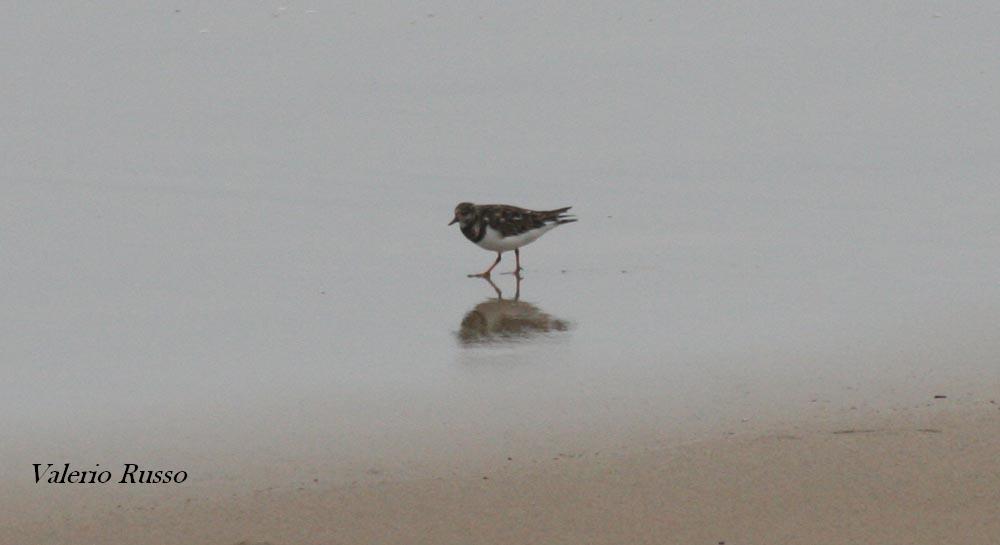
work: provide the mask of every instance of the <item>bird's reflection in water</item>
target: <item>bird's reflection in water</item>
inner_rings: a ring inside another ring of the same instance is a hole
[[[571,327],[569,323],[545,313],[532,304],[520,301],[521,278],[516,276],[517,280],[515,295],[512,299],[504,299],[500,288],[488,278],[483,279],[496,291],[497,297],[480,303],[466,313],[461,322],[460,330],[457,334],[459,340],[463,345],[470,346],[505,343],[521,342],[552,333],[566,331]]]

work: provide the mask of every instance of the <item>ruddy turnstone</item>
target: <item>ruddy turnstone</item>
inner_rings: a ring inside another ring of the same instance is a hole
[[[501,204],[478,205],[464,201],[456,206],[453,220],[449,224],[459,223],[462,232],[468,239],[484,249],[498,253],[495,262],[483,273],[468,275],[472,277],[489,277],[493,269],[501,260],[502,252],[514,250],[516,259],[516,267],[513,273],[518,276],[522,270],[519,260],[519,248],[536,240],[545,233],[559,225],[576,221],[573,217],[565,214],[572,207],[567,207],[545,211],[537,211]]]

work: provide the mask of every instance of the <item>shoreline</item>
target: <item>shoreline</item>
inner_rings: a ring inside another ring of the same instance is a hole
[[[399,479],[375,475],[363,482],[256,488],[207,482],[165,493],[147,489],[96,494],[94,487],[67,491],[57,504],[75,504],[72,512],[59,510],[40,519],[23,509],[0,525],[0,543],[185,543],[189,544],[430,543],[718,543],[971,542],[992,542],[1000,538],[1000,395],[955,404],[858,415],[841,414],[663,447],[561,453],[529,466],[514,463],[474,475],[447,475],[447,467],[434,477]]]

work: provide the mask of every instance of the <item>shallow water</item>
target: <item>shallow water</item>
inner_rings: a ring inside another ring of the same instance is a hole
[[[0,403],[6,440],[0,447],[3,474],[28,479],[25,468],[36,462],[182,464],[197,478],[234,477],[241,465],[305,464],[348,481],[364,471],[415,473],[436,461],[545,454],[637,440],[663,441],[796,412],[812,404],[885,410],[924,402],[942,388],[995,387],[1000,377],[1000,235],[1000,132],[995,66],[997,13],[970,3],[942,17],[916,3],[904,11],[840,12],[855,24],[798,8],[772,14],[647,6],[623,13],[516,5],[479,10],[371,7],[284,10],[122,3],[117,9],[24,7],[2,27],[15,82],[0,110],[10,156],[2,184]],[[560,227],[522,251],[526,272],[518,296],[515,278],[497,274],[495,285],[465,277],[493,260],[446,225],[458,201],[505,202],[537,209],[573,205],[580,222]]]

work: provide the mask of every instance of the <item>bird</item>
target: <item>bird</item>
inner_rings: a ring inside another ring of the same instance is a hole
[[[522,269],[520,265],[519,248],[536,240],[544,234],[559,225],[577,221],[575,217],[567,214],[571,207],[566,207],[544,211],[537,211],[504,204],[492,204],[478,205],[468,202],[462,202],[455,207],[454,217],[448,225],[459,223],[460,228],[465,237],[483,249],[497,253],[496,261],[485,271],[467,276],[489,278],[492,271],[501,260],[502,253],[513,250],[516,258],[516,267],[512,274],[519,276]]]

